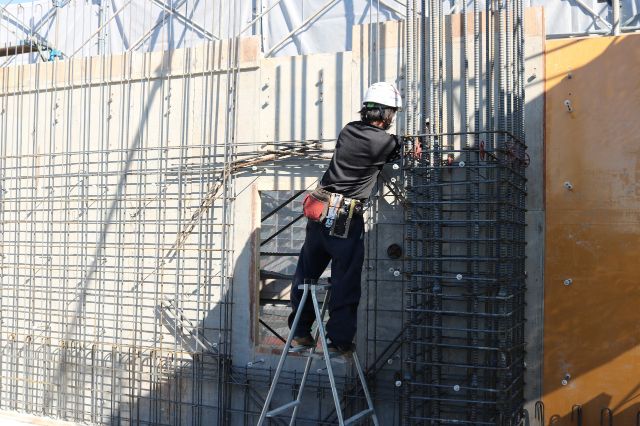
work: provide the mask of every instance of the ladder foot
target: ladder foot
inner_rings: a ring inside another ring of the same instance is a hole
[[[349,424],[351,424],[365,417],[373,414],[374,412],[373,408],[369,408],[364,410],[345,420],[344,423],[345,426]]]
[[[300,404],[300,400],[295,400],[276,408],[271,410],[266,413],[266,417],[270,418],[283,411],[285,411],[296,406]]]
[[[301,400],[308,373],[314,359],[321,359],[325,361],[325,368],[318,370],[319,373],[326,370],[330,383],[337,416],[341,425],[351,424],[367,416],[372,416],[374,425],[378,426],[378,422],[367,386],[366,379],[361,367],[354,347],[331,347],[331,351],[326,337],[323,321],[330,292],[330,285],[323,285],[307,282],[299,287],[304,290],[301,303],[305,302],[307,296],[310,292],[318,328],[316,336],[322,347],[322,352],[316,352],[316,345],[310,346],[301,345],[295,346],[290,346],[293,340],[292,335],[288,338],[282,353],[259,419],[257,426],[262,426],[266,418],[270,418],[293,407],[291,424],[295,423],[295,420]],[[345,363],[354,362],[369,408],[356,414],[343,422],[341,403],[332,369],[332,363]],[[298,353],[304,356],[308,357],[305,368],[297,394],[297,399],[269,411],[269,406],[274,395],[284,362],[288,353]],[[326,288],[327,290],[321,311],[318,303],[316,290]],[[300,317],[300,310],[296,315],[292,326],[294,330]],[[342,351],[334,349],[349,349]]]

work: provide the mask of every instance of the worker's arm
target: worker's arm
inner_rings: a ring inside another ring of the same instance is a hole
[[[422,151],[421,145],[418,137],[412,138],[401,138],[396,135],[392,135],[395,142],[395,146],[392,151],[387,158],[387,162],[394,162],[398,161],[401,157],[401,153],[403,149],[403,145],[410,145],[410,154],[414,159],[418,159],[421,155]]]
[[[422,153],[422,144],[419,137],[414,137],[413,140],[413,146],[412,150],[413,158],[417,160],[418,159],[419,159]]]

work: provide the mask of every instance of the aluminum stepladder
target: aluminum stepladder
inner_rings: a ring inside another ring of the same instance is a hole
[[[367,402],[368,408],[345,420],[342,411],[331,364],[331,358],[335,357],[329,353],[323,320],[326,312],[331,288],[330,284],[318,284],[316,280],[305,279],[304,284],[297,286],[304,291],[299,305],[303,307],[310,293],[315,314],[317,327],[314,341],[320,340],[323,353],[322,355],[316,353],[316,347],[290,348],[294,332],[290,332],[277,366],[276,371],[264,404],[257,426],[262,426],[268,417],[272,417],[293,407],[293,411],[289,425],[294,425],[310,368],[314,358],[320,358],[324,360],[329,379],[339,425],[342,426],[352,424],[370,415],[375,426],[379,426],[379,424],[368,389],[362,368],[355,349],[351,356],[356,368],[359,379]],[[304,372],[301,380],[296,399],[279,407],[269,410],[270,405],[285,361],[288,354],[297,352],[307,356]],[[321,309],[319,309],[317,290],[326,290],[325,297]],[[300,318],[302,309],[298,309],[290,330],[295,330]]]

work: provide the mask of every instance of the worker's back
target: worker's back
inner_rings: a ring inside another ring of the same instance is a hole
[[[346,125],[341,132],[336,143],[336,148],[328,169],[319,184],[328,191],[338,193],[350,198],[365,199],[369,197],[374,186],[379,172],[398,147],[397,137],[387,133],[378,127],[359,121],[355,121]]]

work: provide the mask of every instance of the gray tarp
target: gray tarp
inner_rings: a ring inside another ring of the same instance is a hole
[[[188,46],[207,38],[224,38],[247,26],[255,16],[266,10],[279,0],[102,0],[76,0],[39,0],[17,4],[0,5],[2,16],[0,23],[0,47],[23,41],[30,35],[61,51],[66,55],[94,55],[100,53],[118,53],[133,47],[137,50],[156,50]],[[401,19],[405,6],[398,0],[281,0],[271,10],[242,34],[261,34],[263,51],[268,52],[282,41],[287,40],[271,54],[276,56],[351,50],[351,28],[354,24]],[[525,6],[545,6],[547,35],[604,30],[608,29],[604,21],[610,21],[611,8],[597,0],[525,0]],[[622,0],[623,9],[622,20],[628,25],[639,25],[640,0]],[[10,58],[0,58],[0,65],[38,59],[34,54]],[[325,9],[302,29],[298,27],[326,5]],[[452,0],[443,1],[445,11],[450,11],[456,3]],[[598,13],[602,20],[595,19],[579,2]],[[102,23],[105,31],[97,32]],[[293,37],[286,38],[298,28]],[[473,1],[468,0],[470,9]]]

